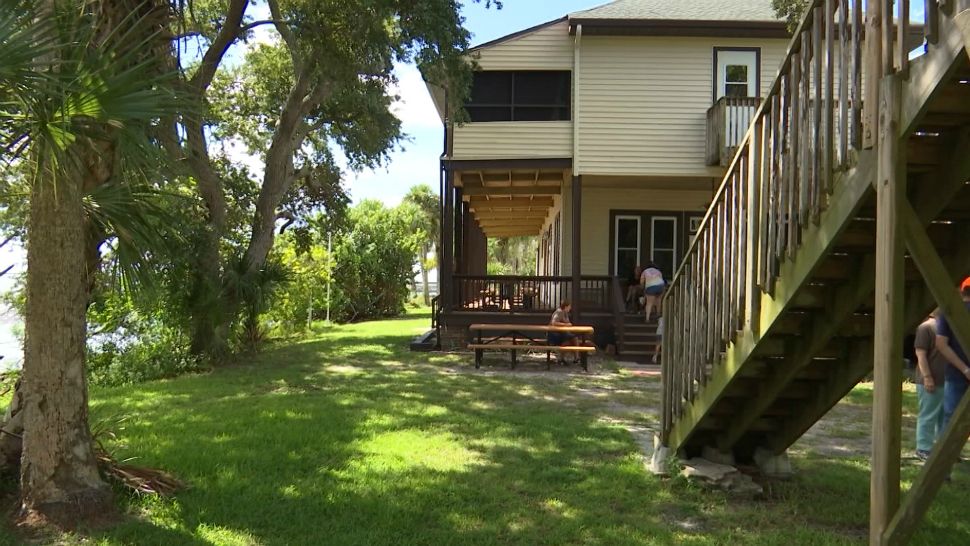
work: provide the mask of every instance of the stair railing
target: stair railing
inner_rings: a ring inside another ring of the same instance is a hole
[[[893,24],[892,0],[868,0],[869,34],[881,35],[879,40],[867,41],[863,59],[863,0],[814,0],[794,34],[783,63],[764,101],[760,104],[701,225],[667,291],[664,301],[662,442],[666,443],[671,429],[706,382],[710,372],[721,361],[721,352],[752,319],[756,321],[761,293],[772,293],[781,262],[794,256],[805,228],[818,222],[832,194],[835,174],[852,166],[854,153],[873,138],[875,84],[863,90],[863,71],[874,82],[887,72],[908,67],[908,47],[897,47],[909,33],[909,0],[899,0],[899,25]],[[931,44],[940,6],[936,0],[928,0],[925,34]],[[867,110],[862,110],[865,91]]]

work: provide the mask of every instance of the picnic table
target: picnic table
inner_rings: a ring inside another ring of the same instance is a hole
[[[474,324],[469,327],[475,341],[467,346],[475,352],[475,368],[480,368],[484,350],[508,350],[511,354],[511,368],[516,366],[516,355],[518,351],[539,351],[546,352],[547,369],[551,367],[551,352],[579,354],[584,371],[588,371],[588,355],[596,350],[589,342],[589,338],[595,333],[592,326],[562,326],[519,324]],[[546,337],[550,333],[574,334],[580,344],[563,346],[549,344]]]

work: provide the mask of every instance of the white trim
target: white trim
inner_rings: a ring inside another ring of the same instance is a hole
[[[748,87],[747,96],[752,97],[758,96],[758,87],[761,83],[756,81],[759,73],[758,66],[758,52],[751,50],[717,50],[715,54],[715,68],[716,100],[726,95],[726,66],[731,65],[747,66],[747,79],[746,83]]]
[[[620,265],[619,260],[619,226],[620,220],[635,220],[637,224],[637,244],[636,249],[638,262],[640,259],[643,244],[642,239],[642,218],[638,215],[616,215],[614,218],[614,240],[612,241],[614,258],[614,275],[618,276],[622,276],[619,270]],[[622,247],[626,250],[631,250],[631,247]]]

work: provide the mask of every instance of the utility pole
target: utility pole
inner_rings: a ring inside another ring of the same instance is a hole
[[[325,324],[330,327],[331,324],[330,318],[331,298],[331,288],[333,267],[332,254],[332,233],[328,230],[327,261],[327,268],[328,272],[327,283],[326,310],[326,319]]]

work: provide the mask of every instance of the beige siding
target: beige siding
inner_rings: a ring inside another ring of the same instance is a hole
[[[645,211],[705,211],[711,200],[711,191],[658,190],[654,189],[640,190],[625,188],[609,188],[590,187],[584,188],[583,195],[581,253],[583,275],[609,275],[610,254],[612,250],[610,238],[610,210]],[[570,274],[570,263],[566,261],[563,274]],[[563,230],[571,230],[571,217],[568,223],[564,222]]]
[[[674,176],[718,176],[719,170],[705,166],[706,113],[713,101],[713,47],[761,47],[761,65],[762,95],[768,91],[787,47],[787,40],[775,39],[758,40],[678,37],[611,37],[587,36],[582,39],[577,96],[579,144],[577,170],[582,174]]]
[[[530,158],[565,158],[572,157],[572,123],[568,121],[554,122],[505,122],[467,123],[454,129],[454,159],[507,159]]]
[[[573,39],[569,34],[569,28],[566,20],[476,51],[473,55],[482,70],[571,70],[573,65]]]

